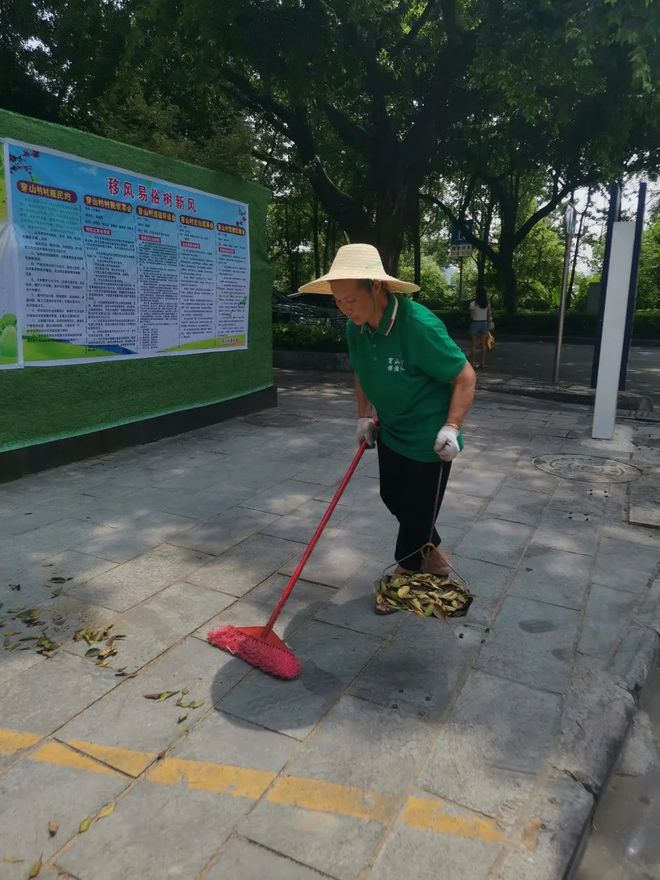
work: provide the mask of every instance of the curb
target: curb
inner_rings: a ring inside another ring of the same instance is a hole
[[[524,854],[514,851],[505,859],[496,876],[497,880],[570,880],[574,878],[590,833],[592,820],[601,795],[616,765],[634,719],[638,699],[660,653],[660,622],[651,626],[644,626],[633,620],[605,670],[576,672],[566,695],[558,747],[548,776],[527,807],[523,822],[536,822],[539,831],[535,851]],[[660,621],[660,596],[656,596],[652,614]]]
[[[660,578],[651,582],[640,608],[627,627],[614,654],[604,669],[580,669],[574,672],[565,697],[558,742],[544,777],[519,818],[513,844],[493,875],[493,880],[574,880],[590,835],[592,820],[600,798],[617,763],[634,721],[639,698],[660,654]],[[531,827],[535,832],[534,846],[525,848],[517,845]]]

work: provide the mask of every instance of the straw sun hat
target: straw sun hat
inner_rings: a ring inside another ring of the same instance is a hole
[[[386,273],[378,251],[374,246],[367,244],[349,244],[339,248],[329,272],[317,279],[299,287],[299,292],[323,294],[333,294],[329,282],[334,281],[353,279],[360,279],[379,280],[387,283],[388,289],[396,292],[411,293],[420,290],[419,285],[398,279]]]

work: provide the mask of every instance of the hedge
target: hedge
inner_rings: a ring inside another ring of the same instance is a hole
[[[344,330],[336,328],[297,324],[273,324],[273,347],[282,350],[309,350],[325,352],[343,352],[347,351]]]
[[[545,312],[519,312],[515,314],[495,313],[494,318],[497,333],[516,335],[544,336],[553,337],[557,330],[557,311]],[[635,313],[633,327],[633,336],[637,339],[660,339],[660,310],[641,310]],[[564,334],[568,337],[594,337],[596,331],[597,317],[581,313],[568,312],[565,317]],[[434,310],[435,314],[443,320],[450,332],[459,333],[468,333],[470,323],[469,313],[445,310]]]
[[[311,350],[327,352],[345,352],[346,348],[343,330],[305,325],[273,324],[273,346],[281,350]],[[557,329],[557,312],[521,312],[511,315],[494,313],[495,335],[499,333],[514,336],[554,337]],[[660,310],[637,311],[634,318],[633,337],[637,340],[653,339],[660,340]],[[596,330],[596,317],[580,313],[569,313],[565,316],[564,337],[593,338]],[[466,336],[469,330],[469,315],[459,311],[434,310],[435,314],[442,319],[451,334]]]

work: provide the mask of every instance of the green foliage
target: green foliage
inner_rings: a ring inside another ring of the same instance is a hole
[[[347,351],[344,332],[330,328],[305,325],[275,324],[273,328],[273,345],[275,349],[295,351],[343,352]],[[557,311],[531,312],[522,311],[515,314],[495,313],[495,335],[501,334],[513,337],[537,337],[554,338],[557,330]],[[635,312],[633,338],[638,341],[651,340],[660,340],[660,309]],[[566,315],[564,332],[567,339],[593,339],[596,329],[596,318],[582,313],[570,312]],[[460,337],[468,336],[470,322],[469,313],[464,310],[433,309],[434,313],[444,322],[450,334]]]
[[[271,212],[272,249],[283,288],[294,287],[326,264],[342,238],[376,243],[392,271],[419,217],[419,193],[450,217],[489,216],[498,234],[484,235],[490,221],[479,230],[478,245],[494,269],[507,310],[557,302],[556,261],[551,227],[544,227],[536,244],[526,239],[574,187],[613,179],[621,173],[660,169],[660,21],[656,0],[524,0],[222,0],[105,0],[101,3],[6,0],[0,37],[0,101],[21,102],[20,111],[46,116],[56,111],[61,120],[166,154],[235,173],[263,175],[280,200]],[[436,298],[447,298],[436,271],[427,270],[426,286]],[[263,165],[255,167],[248,153],[255,149]]]
[[[17,322],[17,318],[15,314],[7,312],[0,317],[0,333],[8,326],[16,326]]]
[[[17,333],[15,325],[6,325],[0,333],[0,356],[5,357],[16,357],[18,348],[17,347]]]
[[[428,300],[446,302],[451,298],[452,294],[443,270],[432,256],[421,254],[421,290],[419,299],[423,302]],[[398,275],[402,280],[414,281],[414,268],[412,262],[412,254],[407,251],[399,262]]]
[[[558,305],[560,296],[563,265],[564,246],[558,232],[545,221],[540,221],[517,248],[514,259],[514,265],[518,278],[518,306],[523,310],[538,310]]]
[[[194,132],[187,131],[187,120],[190,110],[157,94],[146,100],[138,83],[131,83],[129,91],[111,92],[105,96],[96,118],[94,128],[104,136],[176,159],[237,176],[246,177],[253,176],[252,137],[249,127],[235,112],[218,113],[214,108],[208,109],[206,130]]]
[[[502,334],[554,337],[557,333],[557,311],[522,311],[515,314],[495,313],[495,335]],[[635,312],[632,338],[641,340],[646,339],[660,340],[660,309]],[[578,312],[567,312],[565,320],[564,332],[567,337],[593,338],[596,328],[597,318],[593,316]],[[464,312],[433,310],[444,321],[449,331],[458,333],[467,332],[469,325],[469,316]]]
[[[273,346],[278,349],[285,350],[308,350],[330,352],[341,352],[346,351],[346,342],[344,330],[310,325],[273,324]]]
[[[636,305],[638,309],[660,309],[660,216],[643,232],[642,246],[640,260]]]

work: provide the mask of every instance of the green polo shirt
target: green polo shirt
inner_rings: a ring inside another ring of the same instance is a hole
[[[439,460],[433,449],[437,433],[446,421],[454,382],[466,363],[466,357],[458,346],[449,336],[444,323],[425,307],[401,295],[390,294],[388,306],[379,326],[373,331],[367,324],[361,327],[349,321],[345,327],[350,360],[364,392],[378,413],[380,439],[390,449],[413,460],[431,462]],[[462,449],[462,439],[459,434],[459,444]]]

